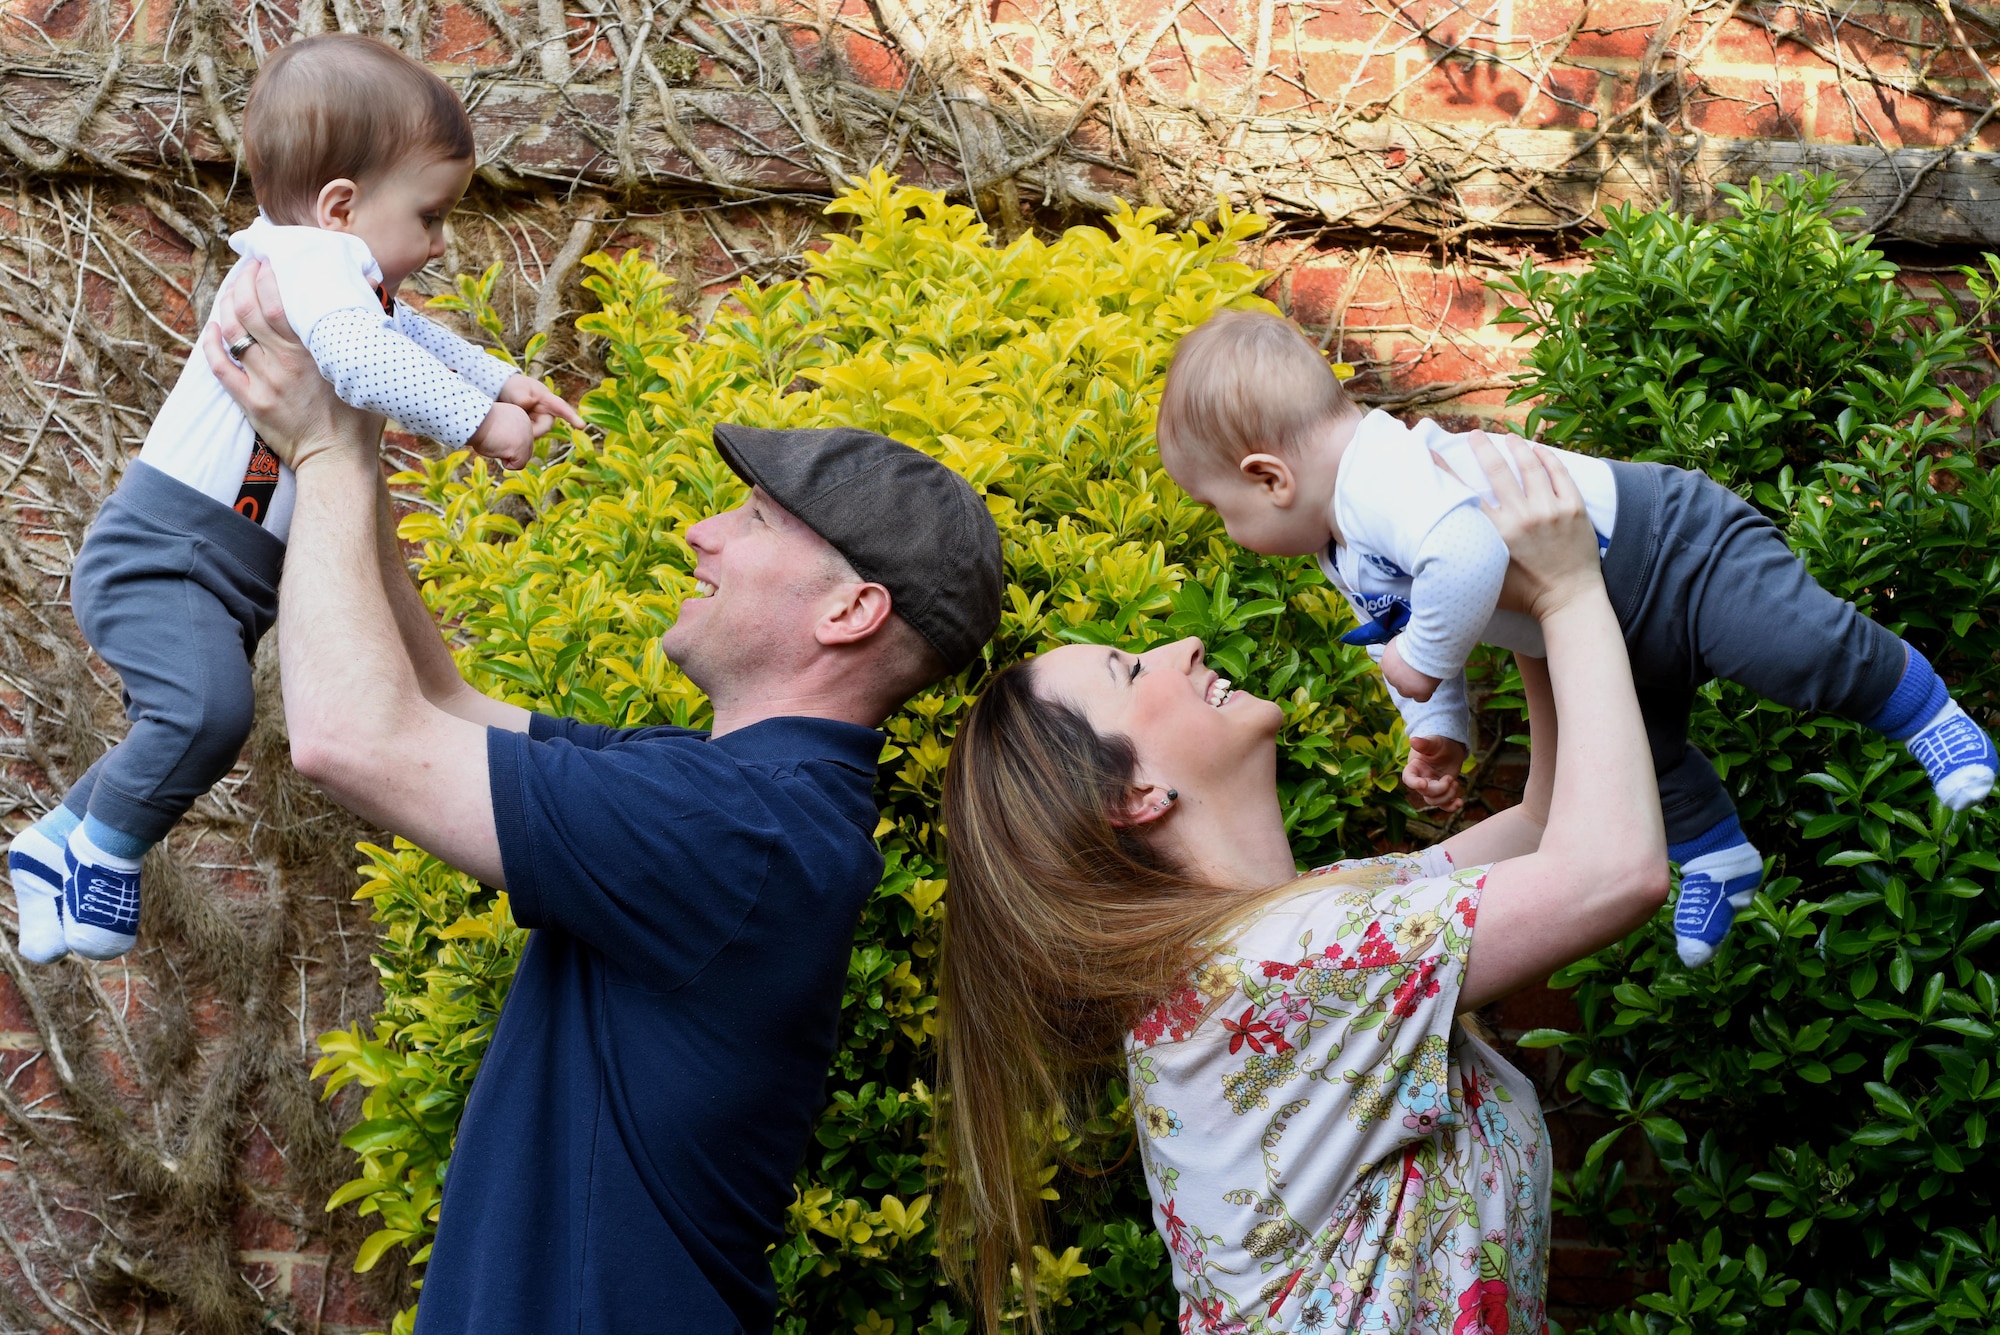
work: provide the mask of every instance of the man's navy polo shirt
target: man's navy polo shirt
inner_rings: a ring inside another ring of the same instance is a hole
[[[825,1090],[856,918],[881,875],[872,789],[882,735],[859,726],[815,718],[774,718],[717,738],[671,727],[621,731],[536,716],[527,734],[490,730],[487,747],[496,825],[515,920],[533,930],[461,1124],[419,1305],[423,1335],[583,1332],[763,1332],[772,1328],[776,1294],[768,1265]]]

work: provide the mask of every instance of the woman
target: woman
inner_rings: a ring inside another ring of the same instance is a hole
[[[945,1222],[966,1242],[972,1291],[990,1328],[1013,1267],[1031,1274],[1044,1135],[1054,1119],[1077,1120],[1110,1062],[1123,1051],[1145,1172],[1182,1301],[1183,1331],[1540,1332],[1547,1251],[1548,1136],[1530,1083],[1454,1019],[1623,937],[1663,903],[1668,879],[1657,792],[1620,632],[1599,576],[1596,541],[1565,471],[1537,452],[1514,478],[1490,445],[1480,453],[1498,500],[1491,512],[1515,558],[1505,602],[1542,620],[1550,658],[1520,663],[1531,706],[1532,769],[1523,803],[1417,855],[1366,859],[1298,877],[1274,785],[1280,709],[1219,680],[1192,639],[1136,655],[1078,644],[1001,672],[963,724],[945,781],[951,894],[944,959]],[[1555,716],[1574,742],[1556,764]]]

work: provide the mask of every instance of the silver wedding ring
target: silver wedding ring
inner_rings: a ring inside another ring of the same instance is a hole
[[[227,350],[231,357],[239,361],[243,355],[256,341],[253,336],[246,332],[239,339],[227,344]]]

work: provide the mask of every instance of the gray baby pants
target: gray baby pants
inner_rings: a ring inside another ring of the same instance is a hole
[[[257,644],[276,618],[284,544],[254,521],[143,462],[134,462],[91,526],[73,569],[71,606],[86,640],[121,676],[129,734],[93,765],[64,798],[69,809],[147,842],[157,842],[236,761],[253,722],[252,660]]]
[[[1625,638],[1661,793],[1667,840],[1673,844],[1697,837],[1734,812],[1734,805],[1709,760],[1686,741],[1695,690],[1713,678],[1729,679],[1787,707],[1865,720],[1878,713],[1900,681],[1906,663],[1903,641],[1818,585],[1769,519],[1705,475],[1664,465],[1614,462],[1618,507],[1614,535],[1602,563],[1606,587]]]

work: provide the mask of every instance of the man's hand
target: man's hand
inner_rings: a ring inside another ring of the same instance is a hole
[[[238,276],[201,339],[202,350],[217,380],[241,407],[261,437],[284,462],[296,470],[317,454],[363,444],[372,449],[380,436],[385,419],[350,406],[338,398],[288,324],[274,273],[261,261],[251,261]],[[242,350],[241,361],[230,356],[227,347],[247,336],[254,341]]]
[[[1464,744],[1453,739],[1437,737],[1412,737],[1410,741],[1410,756],[1403,774],[1403,782],[1422,807],[1448,814],[1458,812],[1464,805],[1461,771],[1469,750]]]
[[[529,415],[534,437],[538,438],[551,430],[557,418],[581,429],[585,424],[577,410],[564,400],[547,389],[540,381],[523,374],[515,374],[506,381],[497,396],[497,402],[518,407]]]
[[[538,434],[528,413],[519,406],[497,401],[480,427],[466,443],[479,456],[495,460],[505,468],[519,470],[533,460],[534,442]]]
[[[1392,639],[1386,647],[1380,665],[1385,679],[1400,695],[1420,703],[1428,702],[1441,684],[1441,680],[1423,673],[1409,665],[1401,655],[1397,641]]]

